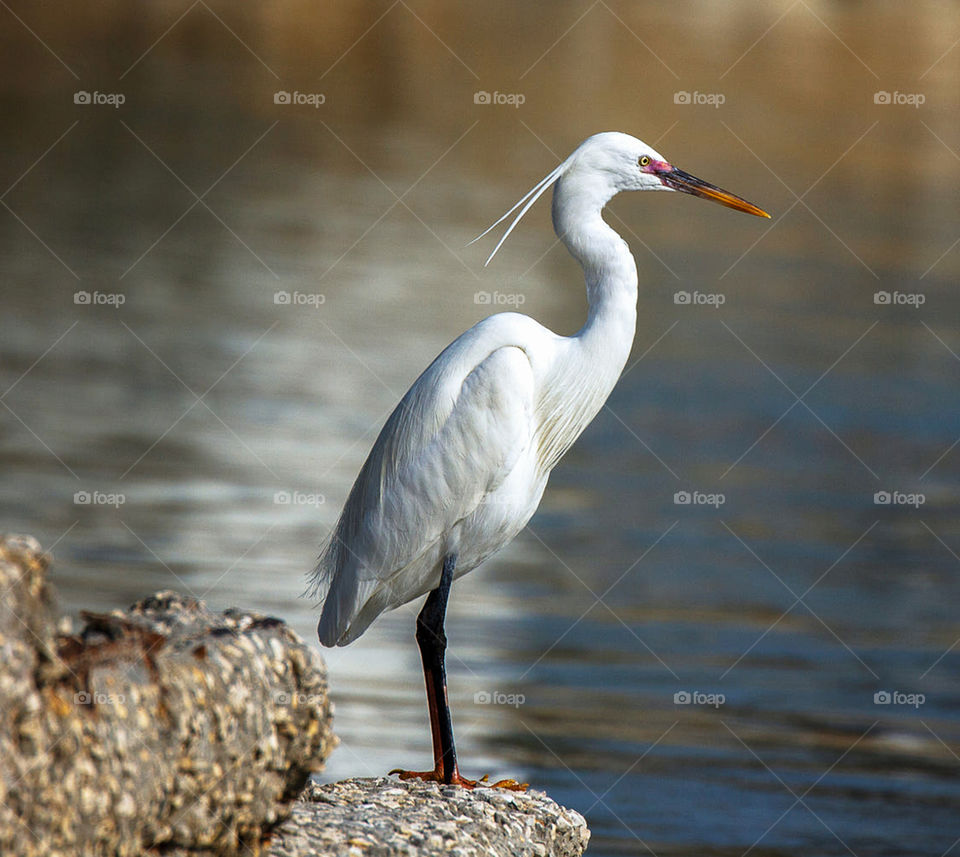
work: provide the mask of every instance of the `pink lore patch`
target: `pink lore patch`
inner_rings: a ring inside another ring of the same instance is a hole
[[[665,161],[651,159],[650,163],[646,166],[642,168],[643,172],[656,174],[665,172],[669,172],[673,170],[673,167]]]

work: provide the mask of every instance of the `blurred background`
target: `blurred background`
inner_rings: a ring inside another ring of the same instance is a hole
[[[958,844],[960,787],[960,525],[956,482],[960,471],[960,259],[958,209],[960,14],[955,3],[756,2],[654,4],[611,0],[521,3],[364,2],[233,4],[210,0],[134,4],[95,0],[81,9],[11,0],[1,4],[0,225],[3,307],[0,335],[0,520],[5,530],[34,533],[56,555],[53,578],[66,611],[115,609],[163,587],[283,617],[312,640],[318,612],[300,595],[313,562],[384,419],[419,371],[458,333],[494,310],[518,308],[561,333],[574,333],[586,315],[581,273],[552,234],[547,200],[534,207],[489,268],[481,267],[496,238],[465,246],[589,134],[608,129],[635,133],[677,165],[767,208],[773,220],[754,219],[678,194],[620,196],[606,215],[632,246],[641,276],[640,315],[633,357],[607,406],[555,471],[540,511],[514,544],[455,586],[448,622],[451,697],[464,774],[522,777],[588,817],[594,854],[946,854]],[[333,779],[430,765],[430,739],[414,630],[415,604],[384,616],[352,647],[327,652],[341,743],[323,777]]]

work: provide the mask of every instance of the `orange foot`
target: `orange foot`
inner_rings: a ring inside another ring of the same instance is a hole
[[[452,776],[450,784],[459,786],[468,789],[479,787],[501,788],[516,791],[526,791],[530,783],[520,783],[512,779],[505,779],[490,784],[488,775],[484,775],[480,780],[471,780],[463,778],[456,769]],[[393,769],[388,774],[397,774],[401,780],[418,779],[431,782],[445,783],[442,772],[436,769],[422,772]]]

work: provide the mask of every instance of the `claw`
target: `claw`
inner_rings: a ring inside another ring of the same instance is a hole
[[[490,787],[495,788],[500,788],[520,792],[525,792],[530,787],[528,782],[521,783],[513,779],[503,779],[492,784]]]
[[[521,783],[512,779],[504,779],[491,784],[489,780],[489,775],[485,775],[478,780],[470,780],[463,777],[455,770],[449,784],[458,786],[468,789],[472,789],[476,787],[499,788],[515,791],[526,791],[530,783]],[[425,781],[446,784],[443,774],[436,769],[429,771],[410,771],[402,769],[394,769],[389,771],[389,775],[397,774],[401,780],[418,779]]]

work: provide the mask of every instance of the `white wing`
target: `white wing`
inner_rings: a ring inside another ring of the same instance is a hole
[[[437,585],[443,555],[457,546],[447,543],[457,524],[475,510],[507,477],[523,452],[534,442],[535,390],[530,360],[520,344],[536,323],[515,314],[503,314],[485,319],[445,349],[411,387],[387,421],[354,484],[337,525],[314,570],[314,593],[326,600],[317,632],[325,645],[345,644],[356,638],[381,611],[412,600]],[[426,566],[419,577],[401,573],[418,563]]]

